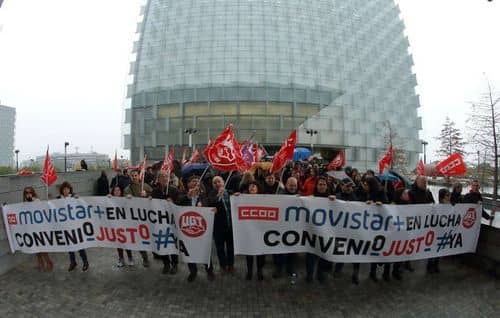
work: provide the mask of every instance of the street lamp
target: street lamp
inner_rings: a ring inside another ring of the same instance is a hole
[[[319,134],[318,133],[318,131],[316,130],[311,129],[307,129],[306,132],[308,134],[311,136],[311,153],[313,153],[313,135]]]
[[[67,172],[67,147],[69,146],[69,142],[65,142],[64,145],[64,172]]]
[[[426,164],[426,147],[428,144],[428,142],[424,141],[422,141],[424,156],[424,164]]]
[[[192,151],[194,151],[194,146],[193,142],[192,137],[193,134],[197,133],[197,129],[195,128],[189,128],[184,130],[185,133],[189,134],[189,140],[188,138],[189,148],[192,148]]]
[[[15,150],[16,158],[16,171],[19,171],[19,166],[18,157],[18,153],[21,152],[17,149]]]

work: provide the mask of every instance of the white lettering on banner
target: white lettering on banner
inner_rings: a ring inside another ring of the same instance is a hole
[[[211,208],[187,207],[178,206],[164,200],[133,198],[82,197],[78,199],[64,199],[45,201],[28,202],[4,206],[2,211],[9,241],[12,252],[19,251],[27,253],[72,251],[92,247],[111,247],[154,252],[161,255],[172,254],[179,255],[180,261],[209,264],[212,238],[214,216]]]
[[[480,205],[468,204],[451,205],[435,204],[403,205],[370,205],[360,202],[331,201],[325,198],[266,195],[242,195],[231,199],[232,216],[235,253],[242,255],[252,255],[309,252],[331,261],[346,262],[390,262],[429,258],[471,252],[475,252],[480,226],[479,217],[482,210]]]
[[[445,174],[452,169],[460,165],[461,165],[461,163],[460,159],[457,158],[452,161],[445,166],[440,169],[440,173],[443,174]]]

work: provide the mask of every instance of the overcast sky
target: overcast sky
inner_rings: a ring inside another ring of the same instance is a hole
[[[0,103],[17,109],[16,146],[21,161],[43,153],[47,144],[55,151],[64,151],[64,141],[70,142],[69,152],[73,152],[77,146],[80,152],[95,151],[112,155],[116,148],[121,153],[121,124],[128,69],[141,0],[93,0],[79,1],[57,0],[5,0],[0,10]],[[465,122],[471,101],[477,100],[481,92],[485,92],[488,78],[494,88],[500,89],[500,44],[498,32],[500,28],[500,1],[473,0],[397,0],[401,9],[414,60],[421,106],[419,112],[423,119],[423,129],[420,133],[421,138],[429,142],[427,157],[433,159],[437,143],[434,137],[438,135],[447,115],[465,132]]]

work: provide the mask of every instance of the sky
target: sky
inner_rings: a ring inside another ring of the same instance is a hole
[[[121,147],[122,122],[129,66],[133,58],[131,53],[142,0],[93,0],[79,1],[57,0],[5,0],[0,10],[0,104],[15,107],[17,112],[15,148],[20,150],[19,157],[20,161],[32,158],[45,152],[46,145],[50,144],[51,151],[64,152],[64,141],[70,142],[68,152],[87,152],[91,150],[113,156],[116,148],[118,155],[129,156]],[[500,42],[497,37],[500,26],[500,0],[396,0],[400,7],[410,45],[409,51],[413,56],[418,85],[416,91],[420,97],[421,106],[419,112],[423,122],[420,138],[429,142],[427,149],[427,160],[436,159],[435,151],[438,145],[436,140],[446,116],[450,117],[465,136],[465,123],[471,102],[479,99],[480,94],[486,92],[488,80],[494,89],[500,90]]]

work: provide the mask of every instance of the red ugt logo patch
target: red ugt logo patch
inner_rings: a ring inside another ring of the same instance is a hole
[[[7,214],[7,218],[9,226],[10,225],[17,225],[17,218],[15,213],[9,213],[11,214]]]

